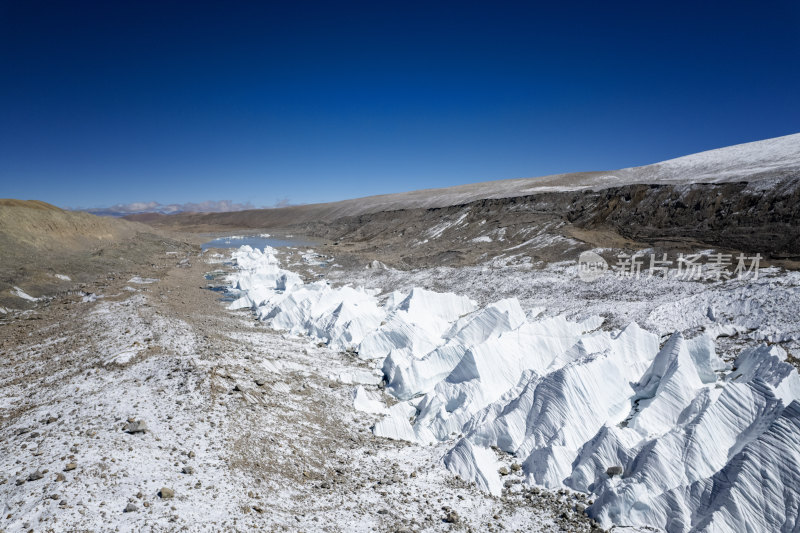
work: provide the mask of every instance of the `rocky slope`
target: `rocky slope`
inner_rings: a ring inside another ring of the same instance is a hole
[[[359,249],[382,253],[387,261],[396,265],[470,264],[512,249],[517,253],[525,252],[536,260],[572,258],[588,247],[664,248],[688,252],[695,248],[711,248],[760,254],[771,259],[800,259],[800,176],[780,180],[767,189],[744,183],[716,183],[685,185],[629,185],[593,191],[548,192],[513,198],[479,200],[466,204],[440,208],[403,210],[340,218],[331,222],[299,225],[295,228],[306,234],[354,245]]]
[[[131,236],[143,229],[141,225],[122,220],[100,217],[80,212],[67,211],[41,201],[27,201],[12,199],[0,199],[0,236],[4,239],[3,246],[15,245],[32,247],[44,250],[57,251],[69,248],[90,248],[95,245],[110,242]]]
[[[0,305],[1,310],[27,308],[38,298],[69,290],[77,283],[86,283],[99,276],[108,276],[122,269],[144,264],[153,248],[169,241],[175,251],[181,248],[182,244],[158,233],[148,226],[134,222],[91,215],[86,213],[66,211],[44,202],[0,199]]]

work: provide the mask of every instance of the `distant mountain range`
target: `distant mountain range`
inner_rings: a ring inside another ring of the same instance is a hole
[[[211,200],[206,202],[175,204],[163,204],[154,201],[148,202],[136,202],[128,204],[117,204],[110,207],[79,209],[74,210],[87,212],[95,215],[102,216],[122,217],[130,215],[146,214],[150,213],[154,214],[169,215],[181,213],[201,213],[224,212],[232,212],[257,208],[250,203],[236,203],[229,200]]]

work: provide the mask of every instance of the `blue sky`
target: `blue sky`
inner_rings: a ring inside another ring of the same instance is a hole
[[[297,204],[489,180],[585,170],[603,170],[650,163],[698,151],[800,131],[800,40],[800,5],[796,2],[654,3],[562,3],[544,8],[531,2],[379,2],[357,3],[267,2],[13,2],[0,0],[0,196],[43,200],[65,207],[95,207],[132,202],[178,203],[222,199],[268,206],[286,198]]]

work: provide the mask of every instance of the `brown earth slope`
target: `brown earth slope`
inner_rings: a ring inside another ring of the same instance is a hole
[[[84,283],[102,276],[111,276],[115,273],[146,262],[154,248],[167,245],[172,249],[183,249],[185,245],[168,237],[148,226],[128,221],[63,210],[44,202],[9,199],[0,199],[0,308],[17,309],[29,307],[31,303],[15,293],[16,286],[32,297],[48,296],[74,288],[76,284]]]
[[[81,212],[66,211],[47,203],[33,200],[0,199],[0,236],[4,250],[11,244],[28,246],[43,250],[81,249],[130,237],[146,228],[133,222],[100,217]]]

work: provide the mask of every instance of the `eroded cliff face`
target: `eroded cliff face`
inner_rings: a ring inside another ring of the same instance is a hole
[[[662,185],[634,185],[604,190],[596,193],[585,193],[570,204],[564,215],[567,221],[580,227],[610,227],[629,239],[645,242],[689,239],[712,246],[769,254],[772,258],[800,257],[800,177],[790,177],[768,188],[758,188],[746,183],[703,184],[670,186]]]
[[[414,266],[429,266],[436,263],[468,264],[511,252],[526,253],[535,260],[555,260],[592,247],[625,248],[648,247],[683,249],[702,247],[762,254],[766,259],[800,259],[800,177],[788,176],[771,182],[658,185],[635,184],[592,191],[548,192],[518,197],[483,200],[442,208],[397,210],[340,218],[330,222],[295,225],[296,229],[310,235],[337,241],[344,247],[386,254],[387,259]]]

